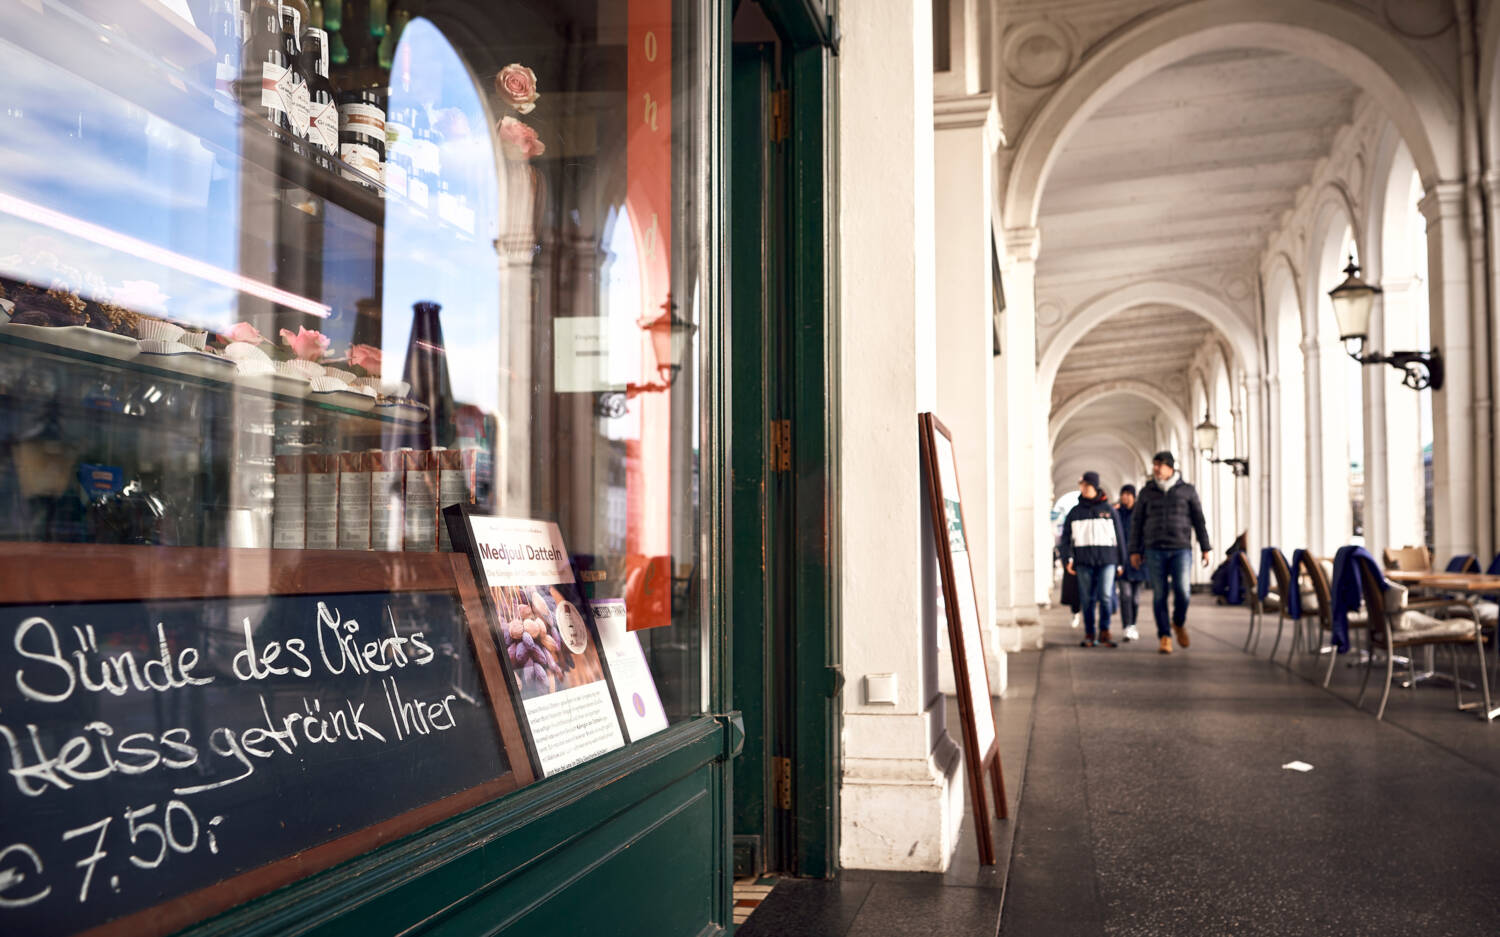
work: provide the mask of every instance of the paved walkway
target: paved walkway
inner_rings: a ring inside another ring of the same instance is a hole
[[[1452,709],[1452,691],[1429,686],[1394,692],[1384,722],[1352,706],[1361,670],[1339,664],[1331,691],[1321,689],[1317,660],[1302,654],[1286,668],[1287,635],[1274,663],[1267,660],[1276,620],[1254,655],[1243,652],[1247,611],[1209,606],[1206,596],[1194,596],[1190,649],[1159,656],[1154,640],[1112,648],[1081,649],[1065,615],[1049,614],[1049,645],[1042,658],[1022,801],[1000,926],[1001,937],[1268,935],[1486,935],[1500,933],[1500,729]],[[1281,767],[1297,759],[1314,765],[1306,774]]]

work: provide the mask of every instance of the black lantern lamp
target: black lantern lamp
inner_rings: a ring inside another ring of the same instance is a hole
[[[1444,372],[1440,350],[1434,348],[1430,352],[1400,351],[1383,354],[1377,351],[1365,353],[1364,348],[1368,337],[1370,316],[1375,297],[1381,294],[1382,290],[1363,281],[1359,276],[1360,271],[1352,256],[1344,270],[1347,279],[1329,292],[1340,336],[1350,357],[1364,365],[1387,363],[1404,372],[1403,385],[1415,390],[1442,388]]]
[[[663,312],[654,320],[638,322],[639,327],[649,334],[661,381],[640,384],[628,382],[624,390],[603,393],[598,396],[595,409],[598,416],[606,418],[617,418],[625,414],[628,399],[642,393],[666,391],[670,388],[681,368],[689,342],[697,326],[677,315],[676,305],[670,298],[662,304]]]
[[[1248,476],[1249,463],[1247,458],[1228,458],[1222,459],[1214,457],[1218,442],[1218,427],[1211,420],[1206,411],[1204,421],[1195,427],[1195,440],[1198,450],[1207,454],[1209,463],[1226,464],[1230,466],[1234,475],[1238,477]]]

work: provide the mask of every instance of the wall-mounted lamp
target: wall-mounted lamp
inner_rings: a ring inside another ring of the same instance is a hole
[[[1386,363],[1404,372],[1403,385],[1415,390],[1442,388],[1444,373],[1443,361],[1439,349],[1433,348],[1430,352],[1396,351],[1385,355],[1375,350],[1365,355],[1364,348],[1368,335],[1371,310],[1375,297],[1383,292],[1380,288],[1366,283],[1359,277],[1360,270],[1352,256],[1344,270],[1347,279],[1329,292],[1341,338],[1349,355],[1363,365]]]
[[[676,315],[676,305],[670,297],[662,304],[663,312],[655,319],[637,323],[650,337],[661,381],[638,384],[633,382],[627,383],[624,391],[612,391],[600,394],[596,400],[596,414],[604,418],[617,418],[625,414],[628,399],[642,393],[666,391],[670,388],[681,368],[689,340],[696,331],[696,326]]]
[[[1213,456],[1217,448],[1219,430],[1206,411],[1204,421],[1195,427],[1195,440],[1198,450],[1207,454],[1209,463],[1226,464],[1230,466],[1234,475],[1238,477],[1248,476],[1249,463],[1247,458],[1229,458],[1221,459]]]

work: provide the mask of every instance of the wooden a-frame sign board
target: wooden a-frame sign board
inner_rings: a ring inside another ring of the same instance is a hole
[[[982,643],[980,619],[967,543],[952,435],[932,413],[920,413],[919,426],[923,470],[929,494],[928,510],[935,538],[962,729],[964,751],[981,864],[992,865],[996,862],[992,825],[985,795],[985,776],[991,777],[997,818],[1008,819],[1007,799],[1001,768],[986,661]]]

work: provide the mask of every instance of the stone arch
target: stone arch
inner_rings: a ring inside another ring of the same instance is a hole
[[[1500,10],[1491,5],[1482,27],[1479,53],[1478,96],[1478,113],[1486,134],[1486,151],[1491,168],[1500,166]]]
[[[1093,297],[1076,309],[1052,337],[1038,358],[1037,383],[1044,392],[1043,400],[1050,397],[1051,387],[1067,353],[1088,331],[1115,314],[1137,306],[1151,304],[1171,305],[1200,315],[1228,338],[1238,361],[1247,364],[1258,361],[1254,334],[1236,310],[1219,295],[1196,284],[1166,280],[1148,280],[1131,284]]]
[[[1023,133],[1006,186],[1001,216],[1009,227],[1036,227],[1048,172],[1073,133],[1102,104],[1149,73],[1199,53],[1226,48],[1266,48],[1311,58],[1339,72],[1380,102],[1409,145],[1426,185],[1462,177],[1459,110],[1455,99],[1432,69],[1397,37],[1368,15],[1325,0],[1201,0],[1146,17],[1102,43],[1037,110]]]
[[[1368,253],[1367,243],[1361,235],[1360,217],[1347,190],[1341,184],[1329,183],[1321,193],[1310,228],[1303,268],[1306,272],[1302,284],[1305,293],[1301,296],[1304,318],[1304,336],[1310,339],[1323,337],[1323,327],[1331,323],[1331,306],[1327,305],[1326,293],[1343,278],[1341,274],[1329,284],[1329,264],[1335,261],[1332,270],[1341,270],[1344,265],[1342,241],[1333,247],[1333,238],[1347,227],[1353,235],[1359,262],[1362,268]]]
[[[1049,448],[1055,448],[1062,430],[1070,420],[1090,404],[1102,398],[1115,394],[1126,394],[1138,397],[1154,405],[1170,420],[1182,439],[1191,440],[1190,424],[1179,403],[1161,389],[1147,382],[1138,380],[1122,380],[1101,383],[1080,391],[1058,406],[1049,421]]]
[[[1107,436],[1131,451],[1139,459],[1141,468],[1149,468],[1151,452],[1149,446],[1143,445],[1124,430],[1116,427],[1091,427],[1079,429],[1075,432],[1067,432],[1065,427],[1060,427],[1058,436],[1054,443],[1054,451],[1061,451],[1070,444],[1081,440],[1084,436],[1097,434]]]

